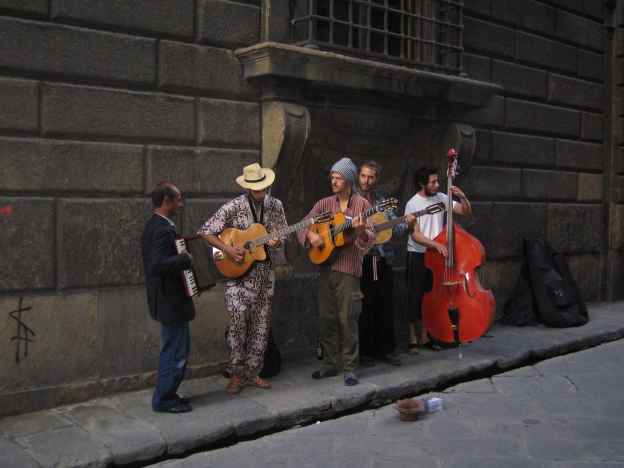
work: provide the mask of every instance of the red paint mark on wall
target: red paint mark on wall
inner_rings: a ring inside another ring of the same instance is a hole
[[[13,212],[13,208],[12,205],[6,205],[0,208],[0,216],[7,216],[5,217],[11,216]]]

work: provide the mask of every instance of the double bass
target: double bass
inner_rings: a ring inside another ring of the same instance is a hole
[[[480,241],[453,222],[452,197],[453,180],[457,173],[457,152],[451,148],[448,152],[448,199],[446,228],[433,240],[446,246],[448,254],[446,258],[435,250],[428,249],[424,256],[425,266],[432,273],[432,289],[424,295],[422,305],[423,325],[430,337],[440,342],[458,346],[463,343],[473,341],[482,336],[492,325],[495,313],[495,301],[492,292],[482,287],[476,269],[485,262],[485,250]]]

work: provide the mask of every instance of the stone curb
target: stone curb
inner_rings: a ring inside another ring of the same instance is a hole
[[[317,365],[316,361],[301,362],[286,368],[273,382],[274,388],[269,391],[248,388],[236,397],[229,397],[224,390],[224,380],[216,376],[184,382],[183,391],[192,398],[195,411],[186,415],[155,414],[149,406],[151,391],[133,392],[49,410],[0,419],[0,467],[48,466],[97,467],[132,465],[141,466],[258,437],[265,434],[354,412],[365,408],[382,406],[398,399],[445,388],[461,382],[493,375],[550,358],[624,338],[624,302],[590,305],[591,321],[583,327],[566,329],[549,329],[542,327],[494,327],[489,335],[462,349],[463,359],[458,359],[458,351],[453,349],[437,352],[424,352],[417,356],[403,356],[404,366],[394,367],[383,364],[360,370],[361,385],[345,388],[341,376],[314,382],[309,376]]]

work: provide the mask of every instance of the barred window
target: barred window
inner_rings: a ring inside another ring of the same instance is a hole
[[[292,37],[297,45],[314,46],[328,50],[339,50],[348,54],[368,57],[399,64],[458,74],[462,68],[463,0],[292,0]]]

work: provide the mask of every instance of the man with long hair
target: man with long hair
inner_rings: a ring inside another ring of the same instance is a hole
[[[362,274],[360,286],[364,296],[359,324],[360,350],[360,360],[362,365],[373,365],[377,359],[395,366],[401,365],[401,361],[396,351],[393,291],[394,287],[393,272],[391,261],[394,253],[391,247],[386,244],[380,244],[370,249],[364,257]],[[388,198],[387,194],[378,189],[378,184],[382,171],[382,167],[377,161],[368,160],[361,165],[358,172],[358,185],[359,193],[373,205]],[[404,234],[415,221],[414,216],[408,215],[406,221],[395,225],[391,232],[395,237]],[[388,218],[397,218],[394,209],[386,212]]]

